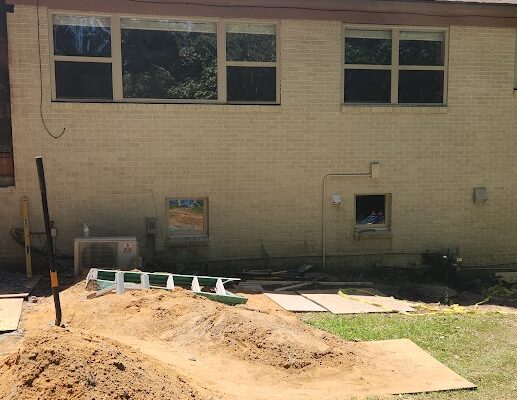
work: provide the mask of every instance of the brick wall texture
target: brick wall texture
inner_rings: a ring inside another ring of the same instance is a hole
[[[320,256],[321,252],[321,185],[325,173],[368,172],[372,160],[381,163],[381,178],[331,178],[326,192],[340,192],[344,201],[340,207],[327,206],[327,247],[329,255],[349,255],[379,253],[406,253],[459,248],[466,264],[485,264],[517,260],[517,97],[513,92],[516,30],[510,28],[450,27],[448,107],[411,107],[341,107],[341,22],[334,21],[281,20],[281,106],[156,104],[99,104],[51,103],[47,15],[42,11],[42,39],[44,100],[43,110],[48,126],[57,133],[65,126],[67,131],[61,139],[53,139],[44,131],[39,112],[40,90],[36,13],[34,7],[16,6],[16,13],[8,15],[16,188],[0,189],[0,265],[23,263],[23,251],[9,238],[9,228],[22,226],[19,202],[22,195],[29,196],[32,230],[42,230],[42,217],[34,157],[44,155],[51,215],[58,231],[57,248],[63,253],[73,253],[73,238],[81,234],[83,221],[89,224],[92,236],[136,236],[145,244],[145,217],[158,216],[162,233],[166,226],[165,197],[209,197],[209,242],[202,255],[212,260],[261,258],[265,248],[270,257]],[[354,197],[358,193],[391,193],[391,238],[354,240]],[[473,187],[487,186],[490,200],[482,205],[472,201]],[[162,234],[157,239],[159,250],[163,248]],[[338,263],[338,257],[331,257],[329,262]]]

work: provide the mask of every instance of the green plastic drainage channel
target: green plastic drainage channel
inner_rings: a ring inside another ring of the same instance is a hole
[[[166,289],[168,277],[172,275],[174,280],[174,284],[180,286],[191,286],[194,275],[182,275],[158,273],[148,273],[150,283],[150,287]],[[236,295],[228,291],[223,295],[209,292],[195,291],[194,293],[214,301],[230,305],[244,304],[249,300],[245,297]],[[115,279],[115,275],[116,271],[106,270],[98,270],[96,280],[98,289],[103,289],[114,285]],[[215,287],[217,280],[221,279],[223,283],[240,281],[240,278],[209,277],[202,276],[197,276],[200,286],[208,286]],[[141,272],[124,272],[124,282],[129,283],[141,284]]]
[[[149,277],[150,285],[155,286],[165,287],[169,276],[172,275],[174,280],[174,285],[186,286],[190,286],[195,275],[183,275],[160,273],[147,273]],[[203,276],[197,276],[199,284],[202,286],[208,286],[215,287],[218,279],[222,280],[223,284],[240,281],[240,278],[211,277]],[[115,282],[115,275],[117,271],[105,270],[98,270],[97,275],[97,280]],[[124,271],[124,282],[140,284],[142,272],[128,272]]]

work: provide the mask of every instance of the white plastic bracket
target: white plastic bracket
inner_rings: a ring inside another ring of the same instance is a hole
[[[90,280],[97,280],[98,274],[98,269],[94,268],[91,268],[88,273],[87,278],[86,276],[86,280],[87,284]]]
[[[219,295],[226,295],[226,291],[224,287],[224,285],[221,279],[217,279],[216,286],[215,285],[216,290],[216,294]]]
[[[199,284],[198,278],[195,276],[194,275],[191,286],[191,290],[194,292],[200,292],[201,290],[201,288]]]
[[[124,272],[118,271],[115,274],[115,281],[116,291],[117,295],[123,295],[124,293]]]
[[[141,283],[142,289],[147,290],[145,289],[150,289],[150,282],[149,275],[146,273],[142,273],[141,276]]]
[[[172,274],[168,276],[167,281],[166,288],[169,290],[173,290],[175,289],[174,278]]]

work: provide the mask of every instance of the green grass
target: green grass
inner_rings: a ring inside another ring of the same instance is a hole
[[[364,341],[409,338],[450,368],[478,386],[477,391],[457,391],[412,395],[400,395],[399,399],[419,400],[442,399],[495,400],[517,400],[517,315],[505,315],[493,313],[477,313],[475,314],[441,314],[412,316],[400,314],[370,314],[354,316],[316,315],[307,315],[304,319],[309,324],[347,339]]]

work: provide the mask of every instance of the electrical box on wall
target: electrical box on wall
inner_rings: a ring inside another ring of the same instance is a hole
[[[475,187],[473,193],[473,199],[475,203],[482,203],[487,202],[488,198],[488,192],[486,187]]]
[[[378,179],[380,176],[380,164],[377,162],[375,162],[371,164],[371,178],[376,179]]]
[[[338,193],[333,193],[331,196],[331,204],[334,205],[340,205],[342,203],[342,199],[340,194]]]
[[[147,234],[152,235],[158,234],[157,233],[157,219],[155,218],[147,218],[146,221],[146,230]]]

